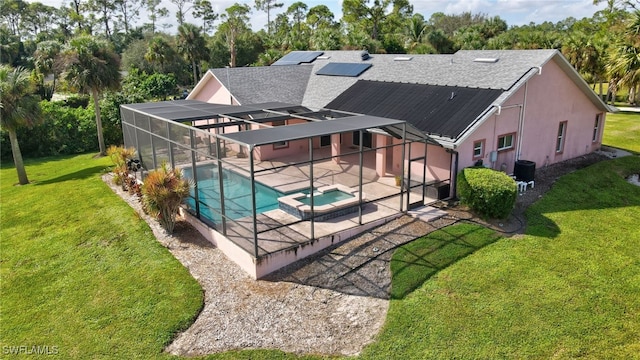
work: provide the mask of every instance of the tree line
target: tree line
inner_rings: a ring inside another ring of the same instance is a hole
[[[59,8],[22,0],[0,0],[0,64],[5,64],[2,99],[2,134],[13,139],[12,130],[33,123],[38,117],[25,121],[8,113],[8,102],[21,98],[17,95],[8,96],[11,78],[23,85],[17,91],[25,96],[34,93],[48,101],[55,92],[90,94],[93,101],[89,106],[95,114],[97,146],[103,154],[105,150],[101,109],[105,110],[106,131],[116,133],[120,123],[118,105],[122,103],[179,97],[182,92],[196,84],[205,69],[229,66],[267,66],[292,50],[367,50],[371,53],[450,54],[462,49],[525,49],[552,48],[560,50],[587,82],[600,85],[598,90],[605,100],[615,101],[619,89],[628,90],[628,103],[637,103],[640,80],[640,0],[594,0],[595,5],[604,1],[607,6],[590,18],[578,19],[570,17],[559,22],[510,26],[498,16],[492,17],[479,13],[446,14],[439,12],[427,16],[415,12],[409,0],[343,0],[342,5],[343,18],[338,19],[325,4],[311,7],[300,1],[287,4],[273,0],[255,0],[253,6],[236,3],[217,14],[209,0],[172,0],[178,26],[175,34],[169,33],[169,11],[160,0],[73,0]],[[250,25],[252,14],[266,13],[267,23],[264,29],[253,31]],[[14,73],[15,68],[27,74],[31,85],[22,84],[25,75]],[[8,154],[4,140],[2,155]],[[187,23],[186,18],[193,18],[196,23]],[[141,20],[142,9],[147,17]]]

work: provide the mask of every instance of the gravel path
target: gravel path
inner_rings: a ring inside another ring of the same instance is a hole
[[[111,175],[104,175],[103,180],[147,221],[158,239],[190,272],[201,285],[205,293],[204,307],[193,325],[175,338],[165,351],[176,355],[195,356],[237,349],[275,349],[295,353],[356,355],[375,338],[384,322],[389,304],[388,299],[391,280],[389,261],[395,248],[416,238],[459,221],[474,221],[509,235],[519,236],[524,230],[524,210],[547,191],[559,176],[601,160],[603,156],[593,154],[563,163],[536,170],[536,187],[519,196],[513,215],[507,220],[483,222],[465,209],[454,204],[440,204],[450,215],[428,223],[410,217],[404,216],[282,269],[261,280],[253,280],[189,225],[184,222],[177,223],[174,235],[168,235],[157,223],[142,212],[140,204],[136,199],[112,184]]]

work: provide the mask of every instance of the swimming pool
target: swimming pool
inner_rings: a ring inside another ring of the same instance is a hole
[[[251,180],[233,171],[223,168],[225,215],[233,220],[253,215],[251,193]],[[197,167],[197,188],[200,205],[200,215],[216,223],[221,222],[221,208],[218,170],[215,164],[203,165]],[[286,194],[255,181],[256,197],[256,213],[258,214],[278,208],[278,198]],[[195,191],[193,188],[187,202],[191,207],[195,209]],[[183,169],[184,177],[193,179],[192,168]]]

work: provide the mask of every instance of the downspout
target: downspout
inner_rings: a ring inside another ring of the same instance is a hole
[[[522,143],[523,135],[525,120],[525,114],[526,102],[528,90],[528,81],[526,81],[524,89],[524,97],[523,102],[520,108],[519,121],[517,138],[516,161],[520,160],[521,154]]]
[[[454,150],[450,150],[452,157],[455,156],[455,160],[451,159],[454,163],[454,171],[451,177],[452,178],[451,183],[451,188],[452,192],[450,197],[453,199],[457,198],[457,185],[458,162],[459,154],[458,152]]]
[[[525,83],[524,97],[523,100],[519,122],[518,144],[516,151],[516,160],[520,160],[523,136],[522,135],[524,129],[525,121],[525,117],[526,105],[528,90],[528,79]],[[536,68],[538,68],[538,75],[542,75],[542,67],[540,66]]]

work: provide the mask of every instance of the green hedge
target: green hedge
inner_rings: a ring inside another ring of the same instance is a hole
[[[40,101],[44,121],[32,128],[19,128],[17,132],[19,143],[23,157],[30,158],[46,156],[84,153],[98,150],[98,145],[93,102],[90,102],[86,108],[81,106],[86,98],[73,96],[71,101]],[[121,145],[123,141],[119,105],[127,103],[141,102],[145,99],[138,97],[128,97],[118,93],[106,93],[101,102],[101,110],[105,143],[109,145]],[[0,134],[0,156],[2,160],[12,161],[11,150],[7,132],[3,130]]]
[[[457,182],[458,191],[461,202],[469,207],[483,217],[488,218],[506,218],[510,213],[514,207],[517,196],[517,186],[514,180],[504,173],[483,167],[471,167],[463,169],[458,175]]]

